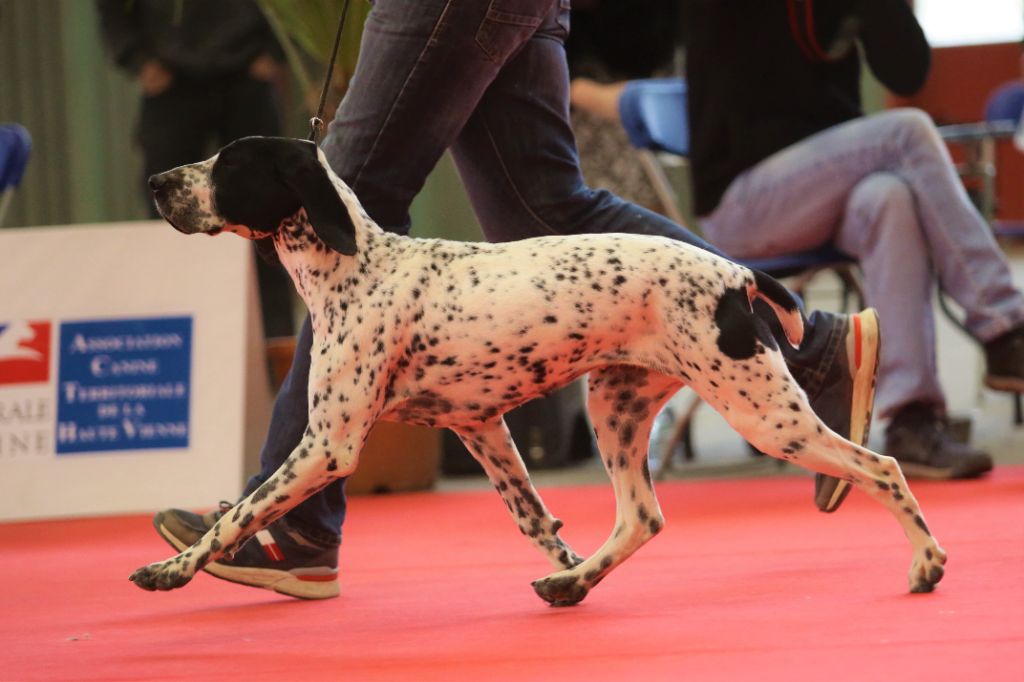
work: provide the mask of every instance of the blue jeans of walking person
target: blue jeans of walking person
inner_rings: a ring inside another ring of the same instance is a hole
[[[715,211],[701,220],[707,237],[718,246],[737,258],[757,258],[808,250],[830,243],[861,261],[867,303],[877,309],[884,335],[876,403],[878,415],[886,418],[908,403],[928,403],[944,410],[945,399],[938,381],[932,295],[934,280],[966,311],[965,327],[980,342],[987,342],[1024,323],[1024,298],[1014,286],[1009,268],[988,226],[971,203],[934,125],[925,113],[905,108],[856,119],[814,135],[763,160],[733,180]]]

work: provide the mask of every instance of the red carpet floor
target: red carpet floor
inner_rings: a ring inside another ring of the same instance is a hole
[[[1021,680],[1024,660],[1024,468],[1004,468],[982,482],[914,485],[930,525],[950,555],[946,578],[932,595],[907,594],[908,546],[894,521],[864,496],[854,492],[839,513],[829,516],[812,509],[809,478],[669,483],[658,487],[668,527],[575,608],[551,609],[534,596],[528,582],[547,572],[547,563],[518,535],[496,494],[484,492],[353,498],[342,556],[342,597],[324,602],[300,602],[201,575],[181,591],[154,594],[141,591],[126,580],[133,568],[169,554],[143,516],[0,525],[0,680],[612,680]],[[595,550],[611,529],[613,510],[610,487],[544,489],[550,508],[567,523],[562,535],[581,551]]]

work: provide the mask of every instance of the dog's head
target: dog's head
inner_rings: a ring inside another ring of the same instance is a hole
[[[176,229],[187,234],[233,232],[250,239],[261,239],[273,236],[282,222],[304,208],[310,223],[320,240],[336,251],[350,256],[355,253],[355,228],[345,205],[331,181],[325,160],[314,143],[290,138],[246,137],[229,144],[208,160],[176,168],[150,177],[149,186],[160,214]]]

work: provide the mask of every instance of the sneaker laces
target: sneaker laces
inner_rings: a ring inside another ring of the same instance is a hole
[[[202,519],[206,523],[208,527],[212,527],[220,518],[234,507],[234,503],[222,499],[218,504],[218,508],[210,511],[202,515]]]

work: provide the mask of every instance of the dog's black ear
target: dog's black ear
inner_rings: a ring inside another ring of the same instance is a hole
[[[289,160],[288,167],[281,169],[286,183],[295,193],[305,210],[312,226],[318,237],[329,247],[342,254],[351,256],[356,253],[355,227],[345,205],[331,181],[326,170],[319,162],[316,145],[311,142],[303,142],[301,152],[297,158]]]

